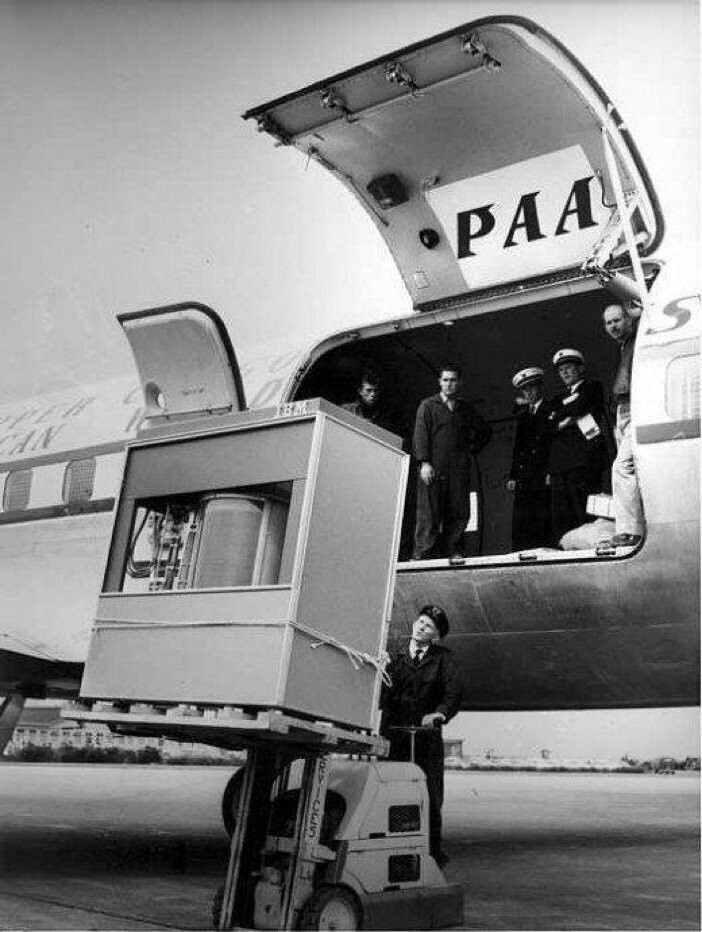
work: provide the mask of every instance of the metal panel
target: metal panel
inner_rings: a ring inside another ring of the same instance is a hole
[[[185,439],[158,445],[135,448],[129,453],[126,492],[127,497],[138,498],[184,493],[202,490],[207,491],[302,478],[306,475],[312,428],[312,419],[293,423],[277,423],[275,431],[265,427],[246,432],[245,440],[238,431],[216,436]]]
[[[580,265],[586,259],[607,219],[604,209],[589,222],[570,226],[556,236],[576,181],[595,213],[601,200],[595,173],[601,171],[607,196],[612,188],[602,150],[601,126],[607,125],[627,187],[636,190],[648,235],[645,249],[653,252],[662,237],[663,220],[653,187],[623,120],[596,81],[558,41],[527,19],[501,16],[478,20],[246,112],[245,118],[252,118],[278,141],[293,145],[332,173],[371,215],[393,256],[415,306],[464,293],[484,283],[517,280],[528,266],[533,274]],[[458,215],[468,211],[481,246],[495,242],[494,254],[483,264],[476,250],[468,263],[453,241]],[[538,193],[539,228],[515,243],[508,231],[524,207],[520,197],[535,198]],[[485,198],[474,189],[474,180],[516,165],[528,166],[523,182],[511,187],[495,176],[495,191]],[[450,222],[441,224],[431,205],[431,192],[460,182]],[[551,182],[550,162],[554,153],[575,158],[564,190]],[[397,179],[401,195],[377,202],[368,192],[374,181],[389,175]],[[418,234],[421,229],[443,230],[434,248],[426,248]],[[559,246],[578,237],[576,252],[560,253]],[[544,169],[543,181],[527,178],[538,164]],[[523,263],[513,264],[524,245]],[[485,265],[476,281],[476,262]],[[549,220],[543,210],[550,203]]]
[[[94,630],[80,694],[92,698],[116,698],[138,701],[273,706],[280,704],[277,689],[281,643],[285,633],[285,625],[258,627],[253,633],[250,627],[231,624],[216,626],[170,626],[100,629]]]
[[[290,596],[289,586],[252,589],[212,591],[186,590],[137,594],[103,594],[98,602],[97,621],[111,621],[137,624],[146,620],[155,624],[174,622],[191,622],[195,624],[208,621],[253,620],[277,621],[288,619]]]
[[[374,653],[380,648],[387,582],[394,568],[393,535],[397,520],[398,491],[403,475],[403,460],[398,451],[369,439],[361,444],[357,432],[327,418],[324,424],[323,440],[314,495],[314,508],[309,528],[303,573],[301,581],[297,620],[311,628],[323,630],[348,645]]]
[[[344,651],[327,643],[323,643],[304,632],[295,630],[292,648],[287,666],[287,680],[283,696],[283,705],[287,709],[363,727],[370,727],[374,716],[373,693],[377,674],[375,668],[367,664],[354,663]]]
[[[118,317],[128,339],[138,369],[148,417],[166,416],[170,418],[196,413],[206,413],[218,409],[241,410],[246,405],[238,366],[228,334],[219,317],[205,305],[193,303],[176,305],[123,314]]]

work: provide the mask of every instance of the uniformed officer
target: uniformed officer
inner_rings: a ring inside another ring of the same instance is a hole
[[[547,483],[549,446],[553,437],[549,420],[550,406],[543,396],[544,370],[539,367],[533,366],[519,370],[513,377],[512,384],[520,393],[516,401],[517,410],[515,439],[511,466],[506,488],[514,493],[512,520],[512,549],[517,550],[548,546],[552,540],[551,527],[550,492]]]
[[[430,814],[430,852],[441,868],[447,859],[441,848],[441,811],[444,793],[444,762],[441,726],[452,718],[460,709],[462,698],[461,680],[450,651],[441,642],[449,630],[448,618],[440,606],[429,604],[421,608],[413,624],[410,643],[391,655],[387,670],[393,685],[383,685],[380,704],[382,710],[381,733],[390,740],[390,760],[410,761],[414,746],[414,760],[426,775]],[[407,729],[419,727],[423,729],[412,736]]]
[[[588,495],[603,490],[603,472],[608,468],[609,462],[605,437],[606,423],[603,384],[585,379],[585,358],[578,349],[562,348],[554,354],[553,363],[565,387],[565,391],[554,399],[549,417],[552,433],[548,462],[550,480],[553,535],[556,546],[566,532],[592,520],[586,511]]]

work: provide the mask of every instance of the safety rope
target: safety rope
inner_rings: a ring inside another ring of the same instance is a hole
[[[343,643],[329,634],[321,632],[296,621],[290,621],[289,625],[314,639],[310,647],[316,649],[322,646],[330,646],[344,652],[355,670],[359,670],[364,665],[369,665],[375,668],[380,675],[383,682],[388,686],[392,686],[392,681],[386,669],[390,659],[389,655],[384,651],[380,654],[375,656]]]
[[[330,635],[296,621],[238,621],[234,622],[221,620],[196,621],[192,620],[165,622],[100,619],[94,630],[119,629],[152,629],[161,628],[230,627],[282,627],[288,625],[314,639],[311,648],[316,649],[324,645],[332,647],[344,653],[354,668],[358,671],[364,665],[369,665],[375,668],[380,675],[383,682],[388,686],[392,686],[392,680],[386,669],[390,661],[389,655],[384,651],[377,656],[347,645]]]

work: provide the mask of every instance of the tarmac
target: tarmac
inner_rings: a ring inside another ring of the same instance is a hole
[[[700,928],[699,774],[682,772],[669,775],[467,772],[447,772],[444,829],[450,862],[445,871],[448,880],[464,885],[464,929],[476,930],[683,930]],[[220,797],[231,771],[220,767],[24,764],[1,762],[0,767],[0,930],[139,930],[211,928],[211,901],[226,869],[229,842],[220,822]]]

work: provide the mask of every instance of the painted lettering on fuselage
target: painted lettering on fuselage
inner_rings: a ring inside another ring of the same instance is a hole
[[[646,329],[646,334],[649,335],[668,332],[682,328],[691,320],[693,310],[683,305],[691,303],[699,299],[694,296],[688,296],[670,302],[661,309],[658,318],[658,323],[654,323]]]
[[[611,216],[612,208],[605,205],[599,193],[595,170],[580,145],[570,147],[516,163],[482,174],[437,186],[426,191],[426,200],[440,222],[468,287],[472,289],[512,280],[516,281],[566,268],[579,267],[592,252],[601,233]]]
[[[0,414],[0,457],[14,458],[49,453],[61,446],[79,447],[85,445],[87,441],[77,440],[75,436],[65,437],[71,427],[79,422],[85,427],[84,434],[86,439],[92,432],[88,424],[97,423],[104,417],[104,410],[98,410],[99,395],[92,393],[68,400],[55,401],[47,404],[31,403],[25,407]],[[141,404],[141,390],[127,392],[121,397],[121,404],[125,409],[125,417],[121,415],[114,429],[110,430],[104,440],[113,440],[134,434],[143,417],[144,410]]]
[[[475,241],[490,235],[496,227],[495,202],[457,212],[457,257],[461,259],[478,255],[477,251],[472,248]],[[570,218],[575,216],[578,230],[582,230],[598,225],[593,218],[590,183],[595,176],[589,175],[574,182],[552,235],[561,236],[571,233]],[[547,233],[542,232],[537,199],[542,192],[538,190],[522,194],[514,212],[507,235],[502,244],[503,250],[518,244],[518,231],[524,231],[519,236],[522,242],[531,242],[547,238]]]

